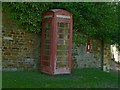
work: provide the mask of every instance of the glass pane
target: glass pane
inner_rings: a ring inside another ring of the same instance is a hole
[[[67,66],[67,62],[57,62],[56,65],[57,69],[59,67],[66,67]]]
[[[68,50],[69,46],[68,48],[69,42],[68,44],[69,40],[69,23],[58,23],[58,29],[57,42],[57,52],[56,50],[57,54],[56,53],[57,57],[57,61],[56,66],[58,68],[62,67],[66,67],[68,63]]]
[[[57,56],[67,55],[68,53],[68,51],[66,50],[57,50]]]
[[[49,54],[48,56],[47,54],[45,57],[44,55],[44,60],[49,60],[50,58]]]
[[[50,34],[51,26],[51,22],[46,22],[44,26],[45,30],[45,34],[43,35],[45,35],[45,39],[43,40],[45,40],[44,45],[44,60],[50,60],[50,42],[51,32]],[[47,65],[46,63],[45,65]]]
[[[57,45],[68,45],[68,40],[59,39],[57,43],[59,44]]]
[[[50,30],[46,29],[45,32],[45,40],[50,40]]]
[[[62,55],[57,57],[58,59],[57,63],[58,62],[62,62],[60,61],[66,62],[67,56],[68,55]]]
[[[69,23],[58,23],[58,27],[69,28]]]
[[[68,45],[57,45],[57,50],[68,50]]]
[[[50,40],[45,40],[45,44],[50,45]]]
[[[51,22],[47,22],[46,24],[45,22],[45,28],[50,28],[51,26]]]
[[[69,35],[67,33],[66,35],[62,34],[58,34],[57,37],[61,39],[65,39],[63,40],[69,39]]]
[[[68,34],[69,33],[69,29],[65,28],[59,28],[59,29],[58,33],[61,34]]]
[[[50,45],[48,44],[47,43],[44,47],[44,48],[49,50],[50,49]]]
[[[50,66],[49,62],[43,62],[43,65],[46,66]]]
[[[44,52],[45,55],[49,55],[50,51],[49,49],[45,49]]]

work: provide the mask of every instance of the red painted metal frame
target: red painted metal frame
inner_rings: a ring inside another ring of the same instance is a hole
[[[89,53],[90,53],[90,48],[91,50],[90,45],[90,39],[89,37],[86,45],[86,52]]]
[[[40,68],[42,72],[54,75],[55,73],[55,68],[56,70],[55,65],[55,58],[57,47],[57,31],[58,25],[57,27],[58,22],[70,23],[70,28],[69,35],[70,33],[69,38],[69,42],[68,46],[69,44],[68,57],[68,61],[69,73],[71,72],[72,64],[72,14],[64,10],[60,10],[62,9],[59,10],[54,12],[55,11],[50,10],[43,15],[44,16],[48,15],[52,15],[52,17],[50,18],[44,18],[42,22],[42,38],[41,53]],[[44,66],[42,65],[44,60],[44,46],[45,38],[44,40],[45,35],[44,37],[45,32],[44,25],[46,22],[51,22],[51,34],[50,41],[51,39],[50,48],[50,67]],[[70,16],[70,19],[64,19],[56,17],[56,15],[59,15],[57,14],[62,15]],[[64,74],[64,72],[62,73],[58,73],[60,74]]]

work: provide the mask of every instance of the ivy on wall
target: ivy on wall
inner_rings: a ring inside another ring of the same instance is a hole
[[[73,14],[73,38],[74,42],[78,44],[81,43],[80,33],[85,34],[86,34],[90,37],[100,40],[104,40],[105,42],[110,43],[114,41],[112,40],[116,41],[113,43],[118,43],[119,45],[120,41],[117,39],[116,39],[118,35],[117,34],[119,30],[118,27],[118,21],[117,23],[118,16],[117,18],[118,11],[116,8],[120,4],[114,3],[92,3],[74,2],[75,3],[67,2],[44,2],[40,3],[36,2],[6,2],[2,4],[3,8],[3,12],[7,12],[8,16],[9,16],[16,21],[16,23],[25,29],[25,30],[30,31],[37,33],[41,32],[41,28],[42,14],[48,10],[54,8],[59,8],[64,9],[68,11]],[[82,38],[82,43],[86,42],[87,37],[83,35]]]
[[[82,41],[78,38],[80,38],[79,35],[80,37],[78,30],[79,30],[78,28],[83,26],[83,24],[84,23],[85,25],[86,21],[87,20],[84,20],[79,14],[81,13],[77,12],[77,7],[76,10],[72,10],[68,9],[71,7],[72,8],[77,6],[79,4],[71,3],[54,3],[50,2],[45,3],[45,2],[40,3],[34,2],[35,3],[27,2],[18,2],[20,3],[16,2],[17,3],[13,2],[9,2],[7,3],[3,3],[3,12],[6,12],[10,18],[11,18],[20,26],[25,30],[30,31],[36,33],[37,33],[41,32],[42,18],[42,14],[48,10],[54,8],[58,8],[65,9],[70,12],[74,14],[73,15],[74,22],[77,21],[78,23],[77,17],[78,18],[81,17],[81,20],[78,22],[82,25],[82,26],[78,26],[80,25],[77,23],[74,23],[73,28],[74,28],[73,33],[73,38],[74,36],[73,40],[76,44],[85,43],[86,43],[86,37],[84,40],[82,37]],[[81,30],[82,32],[82,27]]]
[[[37,33],[40,32],[41,28],[41,26],[42,16],[43,12],[47,11],[50,7],[51,5],[51,3],[32,3],[24,2],[16,3],[10,2],[12,3],[3,3],[3,11],[6,11],[12,19],[14,19],[18,25],[22,26],[25,30],[30,31]]]

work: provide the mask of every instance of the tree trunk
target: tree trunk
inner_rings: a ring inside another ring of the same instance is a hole
[[[104,40],[101,40],[101,70],[103,70],[104,64]]]

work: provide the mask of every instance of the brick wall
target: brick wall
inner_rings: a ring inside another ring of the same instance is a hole
[[[5,13],[3,13],[2,22],[2,40],[0,40],[0,42],[3,42],[2,45],[3,46],[2,51],[2,59],[3,70],[26,70],[35,69],[39,68],[40,56],[40,35],[38,35],[34,33],[27,32],[19,27],[10,19],[9,19]],[[93,67],[100,68],[101,64],[100,57],[101,57],[100,50],[101,45],[99,41],[94,40],[93,39],[91,43],[92,47],[91,51],[88,55],[85,50],[85,45],[80,45],[79,47],[74,44],[73,45],[73,52],[72,50],[73,56],[72,58],[73,62],[73,67],[76,68]],[[104,64],[104,70],[108,70],[109,69],[110,57],[110,47],[109,45],[105,45]]]
[[[2,41],[3,39],[2,44],[3,47],[2,52],[2,69],[5,70],[21,70],[26,69],[26,70],[38,68],[37,66],[39,65],[40,55],[40,36],[34,33],[28,32],[27,32],[24,30],[23,30],[19,27],[10,19],[9,19],[5,13],[3,13],[2,22]]]

